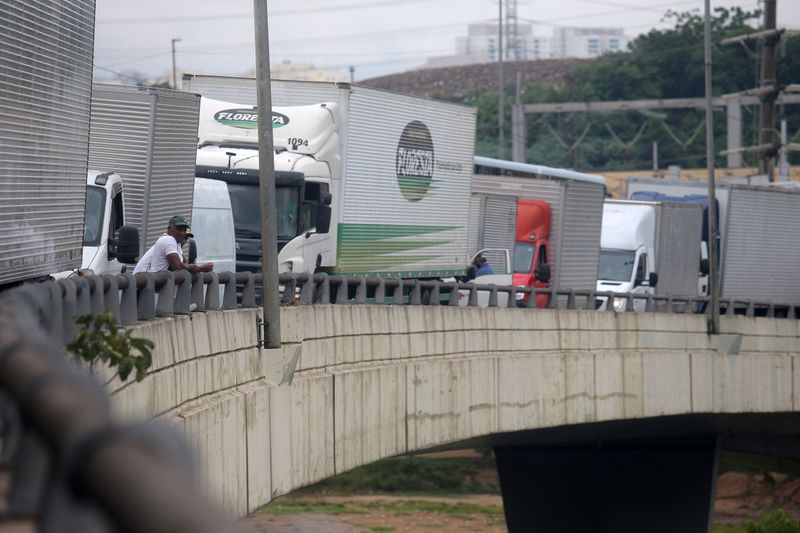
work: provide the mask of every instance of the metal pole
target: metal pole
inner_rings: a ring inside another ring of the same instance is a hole
[[[712,78],[711,32],[710,15],[710,0],[705,0],[705,36],[704,40],[705,54],[705,94],[706,104],[705,108],[706,122],[706,149],[708,180],[708,206],[709,270],[710,301],[711,309],[708,328],[711,335],[720,333],[719,322],[719,288],[717,264],[718,251],[717,238],[717,222],[715,186],[714,136],[713,123]]]
[[[524,113],[522,110],[522,104],[521,97],[522,91],[521,72],[517,71],[516,76],[515,103],[512,114],[512,161],[525,162],[525,149],[526,143],[525,136]]]
[[[177,89],[176,65],[175,52],[175,43],[183,40],[179,38],[173,38],[171,41],[172,63],[172,88]]]
[[[255,40],[258,121],[260,194],[261,216],[262,278],[263,297],[264,348],[279,348],[281,344],[280,309],[278,274],[277,232],[274,164],[269,49],[267,0],[254,0]]]
[[[659,167],[658,164],[658,142],[653,140],[652,147],[653,170],[653,175],[657,177]]]
[[[504,93],[503,52],[503,4],[504,0],[498,0],[499,8],[498,58],[498,82],[499,86],[498,91],[498,155],[499,159],[505,159],[504,118]]]
[[[789,172],[788,153],[787,146],[788,140],[787,123],[786,119],[782,119],[780,123],[780,132],[781,146],[779,156],[779,181],[784,182],[789,182]]]
[[[775,126],[774,121],[775,101],[777,97],[777,92],[772,92],[762,95],[759,116],[759,145],[775,145]],[[776,60],[776,44],[779,37],[765,37],[762,46],[760,87],[775,88],[777,71]],[[774,180],[774,149],[768,149],[760,153],[759,164],[759,172],[769,175],[770,181]],[[764,0],[764,30],[767,31],[776,29],[776,0]]]

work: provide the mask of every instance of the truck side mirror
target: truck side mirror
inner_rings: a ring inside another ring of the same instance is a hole
[[[327,206],[331,205],[332,201],[332,194],[329,192],[321,192],[320,195],[320,203],[325,206]]]
[[[649,286],[655,288],[658,282],[658,274],[654,272],[649,273],[648,283],[649,281]]]
[[[119,230],[116,238],[109,239],[108,246],[108,259],[118,259],[120,263],[132,264],[138,261],[140,242],[139,232],[137,228],[132,226],[122,226]]]
[[[332,209],[328,205],[318,207],[317,214],[316,233],[327,234],[330,230],[331,217]]]
[[[700,264],[699,271],[701,276],[705,276],[709,274],[710,269],[709,266],[709,262],[707,258],[703,258],[705,259],[701,259]]]
[[[550,281],[551,277],[551,269],[550,265],[546,263],[543,263],[536,266],[534,272],[534,276],[535,280],[541,282],[545,283]]]
[[[197,245],[194,239],[190,238],[188,241],[189,248],[188,261],[189,264],[195,264],[197,259]]]

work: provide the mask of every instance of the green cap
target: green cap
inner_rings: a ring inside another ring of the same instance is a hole
[[[184,226],[189,227],[188,223],[184,217],[179,215],[175,215],[169,219],[168,225],[173,226]]]

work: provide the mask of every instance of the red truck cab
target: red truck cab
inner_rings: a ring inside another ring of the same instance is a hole
[[[523,287],[548,288],[550,277],[548,258],[548,244],[551,226],[551,211],[550,206],[546,201],[521,199],[517,202],[517,211],[513,279],[514,286]],[[548,295],[539,294],[536,303],[539,308],[547,307]],[[519,301],[524,302],[528,301],[530,295],[526,294]]]

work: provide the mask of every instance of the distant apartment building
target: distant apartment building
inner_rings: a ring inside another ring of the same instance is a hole
[[[625,35],[623,30],[619,28],[594,28],[558,27],[553,30],[552,46],[553,58],[591,58],[610,52],[617,52],[623,50],[627,47],[629,40]]]
[[[504,61],[520,61],[559,58],[586,58],[598,56],[604,53],[624,50],[627,46],[629,39],[624,35],[623,30],[615,28],[555,28],[552,37],[534,35],[532,24],[517,24],[516,32],[507,30],[503,34]],[[456,38],[455,55],[428,58],[423,68],[430,68],[492,62],[498,61],[499,44],[498,25],[494,23],[469,24],[467,35]]]

